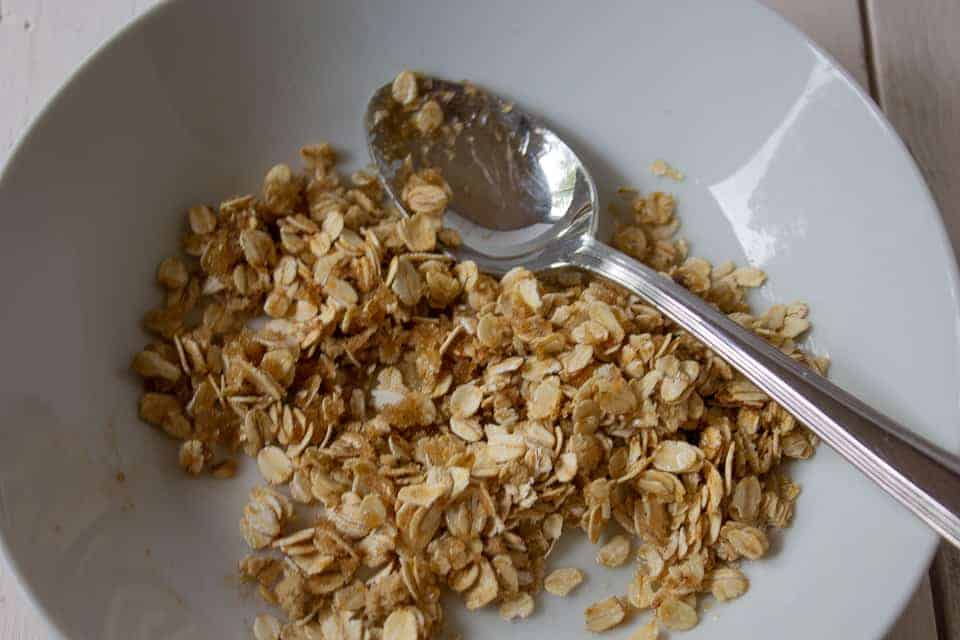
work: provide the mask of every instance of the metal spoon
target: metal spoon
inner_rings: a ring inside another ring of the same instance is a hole
[[[835,450],[954,545],[960,548],[960,459],[932,445],[782,353],[670,279],[594,238],[599,208],[596,186],[587,170],[572,149],[534,117],[473,86],[420,77],[420,91],[442,106],[443,125],[425,134],[415,124],[414,112],[393,100],[390,84],[377,91],[369,104],[365,122],[369,148],[385,186],[401,208],[400,192],[409,170],[436,166],[453,189],[454,196],[443,222],[460,232],[464,244],[453,252],[458,260],[473,260],[481,271],[500,275],[519,265],[535,271],[575,266],[611,280],[641,296],[733,366],[830,445]]]

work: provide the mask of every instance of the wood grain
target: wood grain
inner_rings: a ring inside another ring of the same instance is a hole
[[[960,3],[956,0],[863,0],[878,102],[912,152],[940,207],[947,230],[956,252],[960,245],[960,37]],[[950,546],[942,545],[930,573],[940,640],[960,640],[960,552]]]

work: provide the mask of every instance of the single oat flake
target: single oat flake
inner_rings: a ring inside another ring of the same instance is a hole
[[[617,535],[601,548],[596,556],[596,560],[599,565],[610,568],[618,567],[624,564],[627,560],[631,550],[630,539],[625,535]]]
[[[665,161],[661,159],[657,159],[651,165],[650,169],[653,174],[659,177],[667,177],[675,181],[683,181],[685,177],[684,173],[675,168]]]
[[[583,573],[579,569],[573,568],[564,568],[555,570],[548,575],[544,582],[544,586],[545,590],[554,595],[565,597],[570,593],[583,581],[584,577]]]
[[[587,629],[593,632],[600,632],[605,631],[617,625],[624,619],[626,612],[622,602],[618,597],[611,597],[594,604],[587,608],[584,615]]]

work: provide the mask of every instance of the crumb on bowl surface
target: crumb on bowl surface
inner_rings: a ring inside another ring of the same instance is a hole
[[[664,160],[660,159],[656,159],[652,164],[650,168],[653,174],[659,177],[667,177],[675,181],[679,182],[685,179],[684,173],[672,166]]]

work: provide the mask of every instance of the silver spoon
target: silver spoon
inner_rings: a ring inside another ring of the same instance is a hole
[[[587,170],[572,149],[533,116],[471,85],[420,77],[420,91],[442,106],[444,125],[424,135],[414,123],[413,112],[394,101],[390,84],[377,91],[369,103],[365,121],[369,149],[385,186],[399,206],[402,185],[410,168],[437,167],[455,193],[443,222],[460,232],[464,244],[453,252],[458,260],[473,260],[481,271],[498,275],[520,265],[535,272],[573,266],[607,278],[641,296],[733,366],[830,445],[835,450],[954,545],[960,548],[960,459],[932,445],[787,356],[665,276],[595,239],[599,207],[596,186]]]

